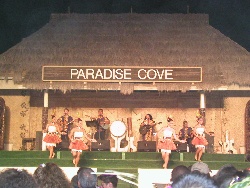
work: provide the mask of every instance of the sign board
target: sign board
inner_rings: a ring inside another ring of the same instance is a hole
[[[125,66],[127,67],[113,66],[53,66],[43,66],[42,75],[42,81],[73,81],[96,82],[202,82],[202,67],[140,67],[133,67]]]

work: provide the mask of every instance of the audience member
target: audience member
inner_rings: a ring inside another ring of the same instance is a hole
[[[44,164],[41,164],[35,171],[33,175],[40,188],[71,188],[70,183],[66,176],[60,167],[54,163],[48,163]]]
[[[213,177],[214,180],[218,187],[223,188],[223,187],[225,188],[229,187],[229,185],[231,182],[233,178],[238,170],[232,165],[231,164],[227,164],[227,165],[222,166]]]
[[[178,165],[180,166],[176,166],[175,169],[174,167],[171,173],[171,181],[173,182],[179,177],[183,175],[187,174],[191,172],[190,169],[187,169],[189,168],[183,165]]]
[[[37,188],[39,187],[36,183],[34,179],[31,174],[29,174],[26,170],[22,169],[18,169],[10,168],[2,171],[1,170],[0,177],[0,188]]]
[[[191,172],[195,171],[199,171],[200,173],[205,174],[210,176],[210,173],[211,171],[206,163],[200,161],[195,163],[191,166]]]
[[[71,187],[74,188],[78,188],[78,176],[76,175],[72,177],[71,182]]]
[[[250,167],[243,170],[243,172],[247,175],[245,176],[250,176]]]
[[[100,188],[117,188],[118,180],[117,176],[115,175],[108,175],[105,174],[101,175],[97,178],[100,179],[102,181],[101,186]]]
[[[195,171],[197,172],[192,172],[183,176],[180,177],[175,180],[172,184],[172,188],[218,188],[212,178],[205,174],[199,173],[201,172]]]
[[[77,173],[78,177],[78,187],[81,188],[96,188],[97,182],[97,176],[91,168],[82,167],[80,168],[79,169]]]
[[[213,178],[215,182],[218,186],[220,188],[227,188],[231,185],[237,182],[239,182],[248,176],[248,174],[249,174],[247,170],[241,171],[237,170],[233,165],[229,164],[222,166],[218,171],[213,177]]]

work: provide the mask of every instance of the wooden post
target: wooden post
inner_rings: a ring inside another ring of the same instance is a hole
[[[4,143],[5,127],[5,101],[4,99],[0,97],[0,150],[3,150],[4,148]]]
[[[42,130],[43,130],[45,129],[48,122],[48,90],[44,90],[44,106],[42,112]]]
[[[206,105],[205,94],[203,90],[200,94],[200,110],[199,108],[200,113],[204,120],[204,124],[205,126],[205,121],[206,123],[205,118],[205,107]]]
[[[128,137],[134,136],[132,134],[132,118],[130,117],[128,118],[127,118],[128,132]]]

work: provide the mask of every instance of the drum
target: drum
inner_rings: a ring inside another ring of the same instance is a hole
[[[119,137],[125,134],[126,130],[126,128],[125,124],[121,121],[115,121],[111,124],[110,129],[110,130],[112,134],[113,135],[117,137]]]

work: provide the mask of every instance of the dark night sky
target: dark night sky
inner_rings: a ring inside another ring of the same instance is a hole
[[[49,22],[50,13],[65,13],[69,11],[73,13],[111,13],[115,14],[132,12],[137,13],[187,13],[188,7],[190,13],[204,13],[209,14],[210,25],[219,30],[224,34],[245,48],[250,52],[250,0],[0,0],[0,54],[21,41],[21,39],[28,36]]]

